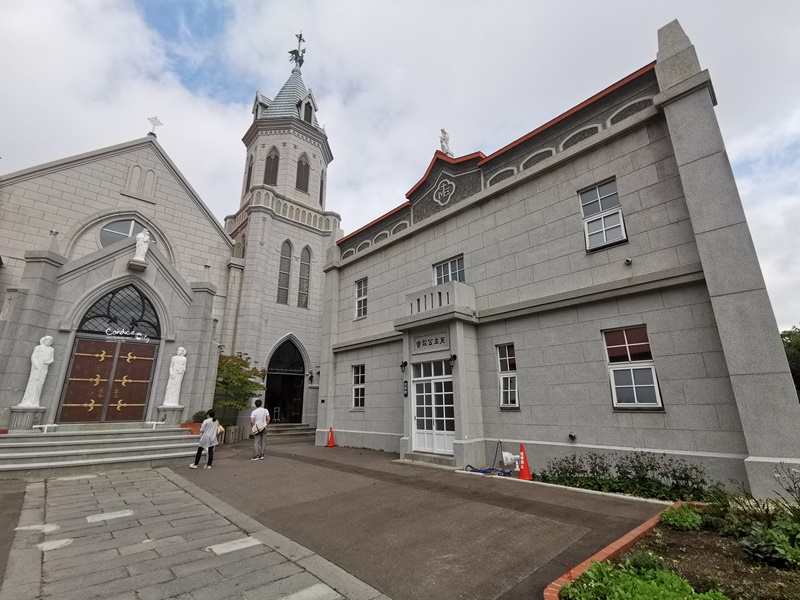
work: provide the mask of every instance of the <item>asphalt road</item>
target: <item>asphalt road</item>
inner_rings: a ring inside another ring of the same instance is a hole
[[[174,469],[182,476],[270,528],[320,555],[395,600],[434,599],[517,600],[539,598],[547,584],[663,509],[663,505],[546,486],[392,463],[398,455],[361,449],[315,447],[311,443],[269,444],[265,460],[251,463],[252,442],[217,447],[213,470]]]

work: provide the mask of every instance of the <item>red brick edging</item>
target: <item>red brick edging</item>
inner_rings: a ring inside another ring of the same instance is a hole
[[[660,513],[659,513],[595,554],[548,585],[543,594],[544,600],[559,600],[560,589],[569,582],[581,575],[595,561],[600,562],[613,559],[620,556],[653,530],[660,521]],[[682,502],[676,502],[671,506],[664,509],[681,507]]]

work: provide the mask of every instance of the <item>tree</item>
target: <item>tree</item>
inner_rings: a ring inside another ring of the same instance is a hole
[[[800,329],[794,325],[791,329],[781,332],[781,337],[787,357],[791,373],[796,389],[800,393]]]
[[[258,369],[251,366],[249,357],[239,354],[235,356],[220,355],[219,359],[215,392],[215,405],[233,408],[239,410],[244,410],[250,407],[252,397],[257,393],[267,388],[260,383],[264,378],[267,372],[263,369]]]

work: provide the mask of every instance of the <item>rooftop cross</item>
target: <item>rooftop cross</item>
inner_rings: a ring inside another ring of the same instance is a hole
[[[304,54],[306,50],[305,48],[301,48],[301,44],[306,41],[303,37],[302,30],[299,34],[295,34],[295,36],[298,40],[298,45],[297,50],[293,50],[289,51],[290,57],[290,62],[294,62],[298,71],[302,66],[304,62]]]
[[[150,133],[151,135],[155,136],[155,130],[157,126],[163,126],[163,122],[162,124],[156,115],[153,117],[147,119],[151,123],[152,127],[152,131]]]

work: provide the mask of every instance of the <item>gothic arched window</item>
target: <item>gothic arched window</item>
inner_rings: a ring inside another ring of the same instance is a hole
[[[279,276],[277,298],[277,303],[284,304],[288,304],[288,297],[290,278],[291,265],[292,247],[288,240],[283,243],[281,250],[281,254],[279,270]]]
[[[310,269],[311,255],[309,247],[307,245],[301,253],[301,257],[299,281],[298,294],[298,307],[304,308],[308,308],[309,285],[310,279]]]
[[[312,123],[312,107],[310,103],[306,103],[304,109],[304,115],[303,119],[308,123]]]
[[[245,192],[246,193],[250,190],[252,175],[253,163],[253,159],[251,155],[248,165],[247,175],[246,179]]]
[[[264,176],[264,184],[271,185],[276,185],[277,181],[279,161],[279,153],[277,149],[273,147],[268,154],[266,160]]]
[[[301,191],[308,193],[310,167],[308,159],[304,153],[298,160],[297,169],[296,188]]]
[[[323,171],[320,176],[320,184],[319,203],[322,208],[323,205],[324,195],[325,175],[324,171]]]
[[[136,336],[140,334],[151,339],[160,339],[160,324],[155,310],[151,302],[133,285],[129,285],[106,294],[95,303],[84,315],[77,330],[80,333],[114,335],[108,331],[114,332],[127,331],[115,335]]]

